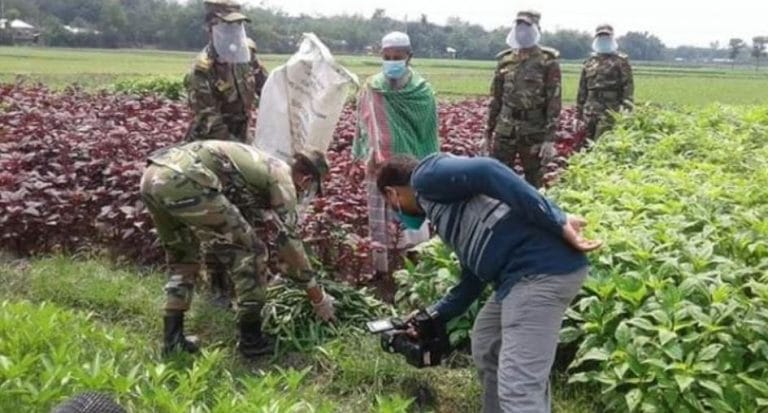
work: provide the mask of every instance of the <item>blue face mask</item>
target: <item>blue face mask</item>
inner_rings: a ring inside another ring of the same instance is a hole
[[[405,213],[400,205],[399,196],[398,198],[398,202],[396,206],[396,211],[398,218],[402,225],[405,229],[412,230],[420,230],[426,220],[426,216],[417,216]]]
[[[595,39],[593,43],[593,49],[596,53],[603,54],[611,54],[616,52],[617,46],[615,40],[611,37],[606,36],[602,36]]]
[[[394,80],[398,80],[402,78],[407,72],[407,65],[406,60],[400,60],[396,61],[383,61],[383,74],[388,78]]]
[[[417,216],[406,214],[402,212],[397,212],[398,218],[404,227],[409,230],[419,230],[423,225],[426,220],[426,216]]]

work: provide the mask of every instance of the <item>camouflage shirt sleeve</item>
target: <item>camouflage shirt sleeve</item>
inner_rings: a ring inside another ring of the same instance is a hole
[[[621,103],[623,108],[629,110],[633,109],[634,105],[634,82],[633,77],[632,68],[630,64],[627,60],[623,60],[621,67],[622,82],[622,86],[621,93],[622,99]]]
[[[577,96],[577,114],[583,114],[583,110],[587,99],[588,93],[587,82],[586,69],[582,69],[580,77],[579,88]]]
[[[270,203],[276,219],[279,230],[277,240],[278,256],[287,268],[286,275],[303,288],[308,288],[313,286],[315,282],[312,268],[299,233],[298,222],[297,199],[294,185],[292,181],[289,168],[284,164],[276,165],[270,167],[271,175],[274,179],[270,186]]]
[[[185,85],[188,97],[188,103],[195,116],[195,121],[194,131],[196,136],[201,139],[220,139],[225,140],[229,139],[230,132],[225,123],[212,89],[207,74],[195,68],[185,79]]]
[[[264,86],[269,75],[267,68],[263,65],[261,63],[258,59],[254,59],[252,63],[252,71],[255,79],[256,95],[260,98]]]
[[[489,106],[487,125],[487,130],[492,133],[496,126],[497,119],[501,111],[503,100],[504,77],[501,71],[503,65],[499,64],[494,74],[491,86],[491,102]]]
[[[558,120],[561,110],[562,101],[561,92],[561,69],[558,61],[554,59],[549,61],[546,70],[545,78],[546,110],[546,115],[548,135],[547,139],[551,140],[555,139],[555,132]]]

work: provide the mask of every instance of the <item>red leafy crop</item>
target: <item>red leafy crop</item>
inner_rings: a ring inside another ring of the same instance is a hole
[[[89,93],[73,88],[60,92],[53,92],[41,86],[5,84],[0,87],[0,249],[8,249],[23,255],[56,251],[73,251],[83,248],[105,248],[117,255],[143,263],[158,263],[163,255],[153,232],[153,224],[139,198],[138,186],[149,153],[178,142],[186,132],[191,116],[183,104],[152,96],[135,97],[117,94]],[[325,195],[309,205],[301,227],[308,245],[320,261],[339,278],[358,281],[367,279],[372,245],[367,237],[368,227],[365,170],[362,164],[352,159],[351,148],[355,133],[354,109],[347,107],[339,123],[328,156],[332,169],[325,183]],[[440,105],[440,133],[442,150],[461,155],[475,155],[479,153],[484,130],[487,102],[481,99]],[[561,120],[558,149],[562,157],[568,157],[583,141],[583,136],[568,129],[574,113],[565,110]]]
[[[186,109],[177,103],[154,97],[134,98],[103,93],[91,94],[73,88],[58,94],[40,86],[3,85],[0,89],[0,221],[2,228],[1,248],[10,248],[22,255],[60,250],[68,251],[91,247],[106,247],[116,253],[149,262],[156,261],[161,255],[150,234],[151,220],[141,204],[137,189],[148,153],[176,142],[183,135],[190,118]]]

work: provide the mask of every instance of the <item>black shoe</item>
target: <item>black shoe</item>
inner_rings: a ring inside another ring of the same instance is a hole
[[[274,353],[274,339],[266,334],[262,333],[261,324],[261,320],[246,322],[242,321],[238,323],[239,333],[239,339],[237,348],[241,355],[246,358],[254,358],[262,356],[269,355]]]
[[[197,338],[193,336],[187,337],[184,334],[184,312],[175,312],[164,317],[164,338],[163,355],[166,356],[172,353],[179,351],[185,352],[193,354],[199,352],[199,347]]]

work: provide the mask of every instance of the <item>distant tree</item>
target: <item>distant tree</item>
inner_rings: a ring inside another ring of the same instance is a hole
[[[128,22],[125,12],[120,3],[116,0],[104,0],[99,19],[99,29],[103,34],[106,47],[119,47],[124,43],[127,37],[129,29]]]
[[[636,60],[645,60],[647,61],[662,60],[664,55],[665,46],[659,38],[647,32],[628,32],[626,35],[619,38],[618,42],[622,49],[631,57]]]
[[[21,12],[17,9],[16,8],[12,8],[5,11],[5,17],[8,21],[12,21],[18,19],[20,19],[22,16]]]
[[[559,30],[555,32],[544,32],[542,36],[542,44],[557,49],[560,53],[562,58],[567,59],[584,59],[590,54],[593,37],[589,33],[575,30]]]
[[[732,63],[732,69],[736,68],[735,67],[735,63],[742,50],[746,47],[746,43],[742,39],[738,38],[732,38],[729,42],[729,58]]]
[[[760,59],[766,56],[766,44],[768,44],[768,37],[758,36],[753,38],[752,56],[755,60],[756,66],[756,70],[759,70],[760,66]]]

